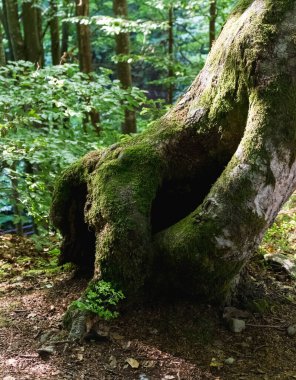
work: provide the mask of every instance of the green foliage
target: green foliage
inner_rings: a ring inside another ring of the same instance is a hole
[[[92,110],[99,111],[104,124],[104,130],[119,130],[121,117],[124,110],[136,106],[140,108],[142,104],[147,102],[144,92],[134,87],[131,91],[121,89],[118,81],[112,81],[110,78],[112,71],[102,68],[98,74],[94,73],[87,75],[80,72],[76,64],[68,64],[36,70],[33,63],[22,61],[18,62],[12,62],[6,66],[0,67],[0,128],[5,131],[10,127],[61,128],[72,128],[79,129],[84,124],[84,131],[88,131],[92,126],[88,116]]]
[[[118,82],[110,79],[111,70],[103,70],[98,74],[86,75],[78,71],[77,65],[57,66],[36,70],[32,63],[19,61],[0,68],[0,126],[3,137],[0,141],[1,159],[0,190],[2,205],[12,205],[15,211],[14,215],[1,215],[0,225],[9,221],[13,224],[25,221],[24,211],[32,215],[39,230],[48,227],[48,217],[52,191],[56,175],[67,166],[89,151],[115,143],[120,139],[120,130],[123,113],[126,108],[142,108],[142,123],[139,121],[139,129],[153,119],[159,108],[156,102],[149,101],[143,92],[136,88],[129,91],[121,89]],[[89,115],[93,110],[99,112],[103,123],[96,125],[92,124]]]
[[[117,291],[113,288],[111,283],[103,281],[99,281],[97,282],[93,282],[88,288],[83,299],[82,300],[74,301],[72,305],[82,311],[85,311],[93,313],[97,315],[102,319],[109,320],[118,317],[119,313],[113,309],[118,305],[119,301],[125,298],[122,291]]]

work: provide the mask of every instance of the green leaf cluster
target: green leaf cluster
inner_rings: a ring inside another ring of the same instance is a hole
[[[119,302],[125,298],[124,294],[120,290],[118,291],[113,288],[111,283],[107,282],[100,280],[102,281],[93,282],[88,288],[83,299],[75,301],[72,304],[73,306],[82,311],[90,312],[97,315],[101,318],[105,320],[109,320],[118,317],[119,313],[115,309]]]

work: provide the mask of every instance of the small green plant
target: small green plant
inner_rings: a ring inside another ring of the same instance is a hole
[[[120,290],[118,291],[113,288],[111,283],[103,281],[99,281],[91,284],[88,288],[86,292],[85,297],[81,300],[74,301],[72,304],[73,306],[82,311],[87,311],[93,313],[97,315],[104,320],[108,320],[113,319],[118,317],[119,313],[114,310],[119,301],[125,298],[124,294]]]

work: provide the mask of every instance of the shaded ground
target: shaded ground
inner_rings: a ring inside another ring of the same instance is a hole
[[[193,305],[188,302],[162,305],[152,305],[130,311],[111,323],[104,322],[98,327],[102,333],[98,340],[91,340],[81,345],[68,343],[66,333],[62,328],[62,316],[71,301],[78,298],[87,283],[73,278],[70,268],[58,269],[56,265],[57,248],[54,241],[50,247],[36,249],[32,241],[7,235],[0,238],[0,379],[10,380],[37,379],[59,380],[70,379],[95,379],[156,380],[223,379],[228,380],[249,379],[296,379],[296,336],[287,335],[287,327],[296,324],[296,294],[295,281],[285,272],[279,268],[271,268],[264,263],[262,255],[258,255],[248,269],[247,283],[244,287],[245,297],[240,299],[240,308],[247,309],[251,312],[247,320],[247,329],[239,334],[229,331],[221,317],[221,311],[207,305]],[[294,255],[294,220],[289,216],[288,227],[283,228],[283,220],[270,231],[261,249],[263,253],[280,251],[287,255]],[[37,352],[42,347],[47,347],[52,353]]]

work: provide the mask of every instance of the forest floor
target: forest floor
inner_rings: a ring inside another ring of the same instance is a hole
[[[293,262],[296,251],[296,218],[290,210],[283,214],[268,234],[257,255],[247,268],[248,278],[238,307],[248,312],[245,317],[246,329],[240,333],[230,332],[222,317],[223,311],[207,305],[197,305],[185,301],[166,304],[156,304],[132,310],[121,315],[117,320],[102,323],[99,328],[105,332],[98,338],[87,341],[82,344],[73,344],[67,341],[67,333],[63,328],[62,320],[64,312],[71,301],[77,299],[86,286],[88,282],[73,278],[73,271],[69,267],[57,268],[58,249],[55,241],[44,246],[35,244],[32,240],[4,234],[0,239],[0,380],[46,379],[50,380],[83,379],[116,380],[165,380],[214,379],[218,380],[296,379],[296,336],[290,326],[296,325],[296,280],[280,266],[271,266],[263,259],[263,255],[281,253]]]

